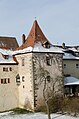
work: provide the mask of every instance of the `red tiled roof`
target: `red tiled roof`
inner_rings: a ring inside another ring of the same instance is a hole
[[[29,47],[29,46],[34,47],[34,44],[38,42],[39,42],[43,43],[48,41],[49,42],[43,33],[38,24],[36,20],[35,20],[32,27],[30,32],[24,44],[23,44],[17,49],[20,50],[18,49],[23,49]]]

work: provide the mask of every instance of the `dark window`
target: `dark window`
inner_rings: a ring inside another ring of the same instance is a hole
[[[12,67],[10,67],[9,70],[12,71]]]
[[[5,67],[3,67],[3,71],[5,71]]]
[[[5,59],[9,59],[9,56],[7,55],[5,55]]]
[[[48,41],[42,44],[44,48],[50,48],[50,43]]]
[[[20,82],[20,77],[18,73],[16,77],[16,82]]]
[[[24,83],[25,79],[24,81],[24,76],[22,76],[22,80]]]
[[[50,76],[47,76],[47,81],[50,82]]]
[[[66,68],[66,64],[64,64],[64,68]]]
[[[24,84],[23,87],[24,88],[25,88]]]
[[[8,83],[10,83],[10,79],[8,77]]]
[[[4,80],[4,84],[8,83],[7,82],[5,78]]]
[[[79,64],[76,64],[76,68],[79,68]]]
[[[46,43],[46,48],[50,48],[50,44],[48,43]]]
[[[24,57],[22,60],[22,66],[24,66]]]
[[[3,83],[3,79],[1,79],[1,85]]]
[[[50,57],[46,57],[46,64],[50,66],[52,65],[52,59]]]

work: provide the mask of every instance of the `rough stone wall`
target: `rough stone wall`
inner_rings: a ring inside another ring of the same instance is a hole
[[[63,93],[63,75],[62,58],[62,54],[43,53],[28,53],[26,54],[16,55],[17,61],[19,62],[18,69],[18,73],[20,77],[20,85],[18,85],[19,95],[19,106],[20,108],[24,108],[35,111],[36,110],[38,110],[40,106],[44,105],[43,91],[44,85],[44,78],[42,78],[42,73],[41,69],[45,69],[43,71],[45,70],[49,74],[51,78],[50,82],[48,81],[46,81],[46,91],[49,92],[50,95],[51,93],[50,89],[54,86],[52,85],[55,84],[54,87],[55,89],[52,94],[56,94],[55,92],[59,93],[61,96]],[[51,58],[51,65],[47,65],[47,61],[46,58],[49,57]],[[24,64],[22,67],[22,59],[24,59]],[[24,77],[24,82],[22,78],[22,77]],[[45,76],[48,74],[43,75]],[[48,96],[47,93],[46,95]]]
[[[43,91],[44,87],[44,81],[42,80],[46,80],[44,78],[45,75],[41,73],[44,71],[48,73],[48,76],[49,74],[51,78],[49,83],[49,81],[46,81],[46,93],[49,93],[45,95],[51,94],[53,94],[51,95],[58,93],[56,94],[62,95],[63,93],[63,71],[62,60],[62,56],[63,58],[62,54],[58,54],[46,53],[36,53],[34,54],[33,55],[33,60],[34,76],[34,102],[35,110],[38,110],[40,106],[44,105]],[[46,57],[50,57],[51,59],[51,65],[47,65],[47,62]],[[54,86],[54,92],[52,89]]]
[[[28,53],[26,54],[17,55],[16,57],[18,62],[19,62],[18,67],[18,73],[20,77],[20,85],[18,86],[19,94],[19,107],[21,108],[25,108],[30,110],[34,110],[34,97],[33,82],[33,70],[32,57],[32,53]],[[23,63],[24,61],[24,66],[22,66],[22,58],[24,60]],[[23,78],[24,76],[24,80]]]
[[[0,65],[0,111],[4,111],[12,109],[18,107],[18,91],[16,83],[16,78],[17,70],[18,66],[16,65]],[[3,68],[6,68],[6,71],[3,71]],[[9,78],[9,82],[8,80]],[[3,79],[3,83],[2,81]]]

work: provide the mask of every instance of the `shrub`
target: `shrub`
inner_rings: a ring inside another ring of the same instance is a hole
[[[62,105],[63,97],[57,96],[54,97],[50,100],[49,101],[50,112],[58,112],[62,110]]]
[[[73,114],[74,116],[78,116],[77,115],[79,112],[79,98],[77,97],[67,97],[69,98],[64,98],[63,102],[62,107],[63,112],[68,112],[66,113]]]
[[[29,113],[31,112],[25,109],[20,108],[16,108],[12,110],[14,113],[15,114],[22,114]]]

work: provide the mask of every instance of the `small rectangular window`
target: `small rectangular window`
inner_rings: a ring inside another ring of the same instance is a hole
[[[47,81],[50,82],[50,76],[48,74],[47,79]]]
[[[25,88],[24,84],[23,87],[24,88]]]
[[[22,58],[22,66],[24,66],[24,58]]]
[[[12,71],[12,67],[10,67],[9,70]]]
[[[79,68],[79,64],[76,64],[76,68]]]
[[[4,84],[8,83],[7,82],[6,78],[5,80],[4,78]]]
[[[66,66],[68,65],[64,64],[64,68],[68,67]]]
[[[3,71],[5,71],[5,67],[3,67]]]
[[[1,84],[3,84],[3,79],[1,79]]]
[[[50,66],[52,65],[52,59],[50,57],[46,57],[46,64]]]
[[[8,77],[8,83],[10,83],[10,79]]]
[[[22,78],[23,83],[25,80],[23,75]]]

